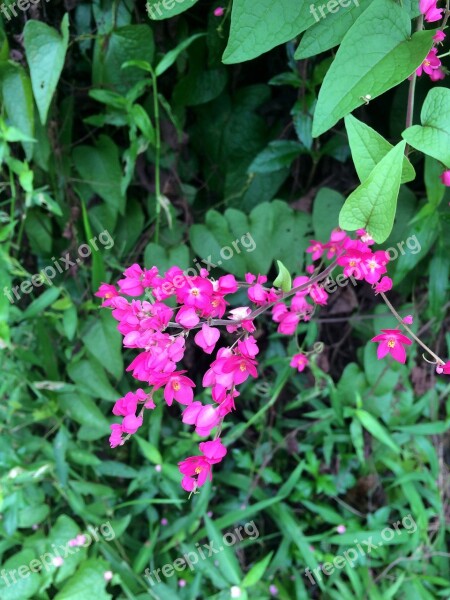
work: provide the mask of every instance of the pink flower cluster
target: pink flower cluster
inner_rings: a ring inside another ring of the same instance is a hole
[[[145,410],[155,409],[154,393],[160,389],[168,407],[175,401],[182,407],[182,423],[194,426],[199,437],[209,437],[215,429],[214,440],[199,443],[200,454],[189,457],[179,463],[179,471],[183,476],[181,484],[187,492],[194,492],[212,477],[212,467],[220,462],[227,453],[220,438],[221,425],[226,416],[235,410],[235,401],[239,396],[238,386],[247,380],[258,376],[256,357],[259,351],[255,333],[254,319],[269,308],[279,333],[293,335],[300,321],[309,321],[317,306],[327,305],[328,295],[321,283],[333,269],[339,266],[343,268],[343,275],[369,283],[377,294],[392,289],[392,280],[386,276],[389,254],[382,250],[372,252],[373,239],[365,230],[357,230],[357,239],[350,238],[347,233],[338,228],[331,232],[329,241],[325,243],[313,240],[307,251],[314,261],[306,270],[312,275],[295,277],[290,293],[266,287],[267,276],[247,273],[243,282],[238,282],[232,274],[213,280],[206,269],[200,269],[198,276],[188,276],[176,265],[161,275],[156,267],[146,270],[135,264],[125,270],[117,286],[103,283],[95,295],[103,299],[102,306],[111,309],[113,318],[118,322],[117,328],[123,336],[123,347],[137,350],[138,354],[126,369],[137,380],[151,386],[149,391],[139,388],[118,399],[111,412],[122,421],[111,425],[110,446],[115,447],[121,445],[142,426]],[[180,366],[186,350],[186,342],[191,334],[194,343],[207,355],[212,355],[220,341],[221,333],[216,325],[224,325],[229,334],[235,334],[236,340],[230,345],[221,345],[203,376],[202,387],[210,390],[210,400],[206,403],[194,399],[195,383]],[[387,329],[371,340],[379,343],[378,354],[380,360],[388,354],[403,364],[407,358],[404,346],[412,343],[400,330]],[[246,289],[250,305],[229,309],[228,297],[242,288]],[[291,366],[301,372],[309,365],[308,352],[300,351],[289,360]],[[320,275],[316,275],[325,259],[334,261]],[[450,366],[441,362],[439,373],[450,374]],[[403,321],[405,328],[413,319],[409,314]],[[164,302],[171,298],[171,305]],[[222,319],[228,310],[227,319]]]
[[[417,77],[425,73],[429,76],[432,81],[438,81],[444,79],[445,75],[440,58],[437,55],[437,48],[433,47],[427,55],[421,65],[416,70]],[[435,22],[441,20],[444,10],[441,8],[437,8],[437,0],[419,0],[419,8],[424,17],[425,22]],[[441,30],[437,30],[436,34],[433,37],[434,43],[437,44],[441,43],[446,37],[445,33]]]

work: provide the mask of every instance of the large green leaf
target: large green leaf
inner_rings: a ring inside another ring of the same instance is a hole
[[[332,230],[336,227],[339,220],[339,214],[345,199],[341,194],[327,187],[322,187],[314,200],[312,218],[315,239],[320,240],[328,240]]]
[[[395,453],[400,454],[400,448],[394,441],[384,426],[371,415],[371,414],[364,410],[359,409],[356,411],[356,415],[365,429],[371,433],[374,437],[387,446],[392,449]]]
[[[373,169],[388,152],[394,147],[372,128],[350,115],[345,116],[345,124],[349,140],[352,156],[359,179],[362,183],[369,176]],[[415,177],[415,171],[408,159],[404,156],[401,183],[413,180]]]
[[[24,30],[24,44],[27,61],[29,66],[33,91],[42,124],[45,124],[50,104],[63,68],[69,40],[69,18],[67,13],[62,20],[61,28],[62,36],[53,28],[40,21],[30,20],[26,23]]]
[[[111,318],[107,312],[102,312],[99,318],[94,318],[86,325],[87,331],[82,337],[83,341],[89,352],[97,358],[109,373],[111,373],[116,379],[120,379],[123,373],[122,344],[122,337],[117,329],[115,320]]]
[[[223,62],[228,64],[246,61],[256,57],[278,45],[292,39],[301,32],[305,30],[316,22],[310,9],[310,2],[306,0],[295,2],[291,0],[279,0],[275,2],[271,0],[234,0],[232,9],[230,37],[223,56]]]
[[[107,563],[101,560],[92,558],[83,563],[73,576],[68,580],[60,591],[54,596],[55,600],[84,600],[92,596],[95,591],[95,600],[109,600],[113,597],[105,590],[106,584],[104,573],[107,568]]]
[[[339,224],[342,229],[352,231],[362,228],[366,229],[377,243],[382,243],[387,239],[393,227],[400,184],[405,146],[405,142],[400,142],[377,164],[368,177],[347,199],[340,213]]]
[[[151,27],[146,24],[134,24],[120,27],[107,36],[97,38],[95,47],[93,71],[93,83],[98,86],[105,85],[121,93],[128,91],[133,85],[142,80],[142,72],[136,67],[122,69],[122,65],[127,62],[136,60],[145,61],[152,64],[154,55],[154,39]]]
[[[146,8],[148,15],[151,20],[162,20],[170,18],[182,13],[192,7],[199,0],[165,0],[165,2],[148,0],[146,4]]]
[[[313,136],[317,137],[329,129],[340,119],[365,102],[364,98],[368,95],[374,98],[405,80],[422,62],[431,48],[433,42],[432,38],[434,31],[420,31],[411,36],[411,22],[407,11],[391,0],[374,0],[367,10],[363,12],[345,36],[333,62],[325,77],[320,91],[313,122]]]
[[[348,0],[350,6],[344,7],[333,13],[329,12],[326,13],[326,18],[322,18],[305,32],[295,53],[295,59],[302,59],[317,55],[330,49],[338,45],[342,40],[347,32],[359,17],[369,6],[372,0]]]
[[[30,549],[26,549],[12,556],[2,564],[4,576],[0,578],[0,593],[2,600],[24,600],[36,597],[37,592],[42,584],[42,573],[32,572],[28,569],[27,574],[22,577],[17,576],[18,569],[25,565],[28,566],[35,557],[35,553]],[[11,575],[13,572],[13,578]]]
[[[422,107],[421,114],[421,118],[422,126],[415,125],[406,129],[402,135],[405,140],[414,148],[440,161],[450,168],[450,90],[442,87],[435,87],[430,90]]]
[[[290,272],[299,273],[303,264],[303,254],[307,246],[307,235],[310,225],[309,217],[303,213],[292,210],[284,201],[276,200],[272,202],[260,204],[252,210],[249,216],[236,209],[227,209],[223,215],[214,210],[207,211],[205,224],[193,225],[190,230],[191,245],[197,254],[205,258],[205,248],[209,252],[212,262],[237,276],[241,277],[248,271],[256,273],[266,273],[274,260],[281,260]]]
[[[119,155],[119,151],[117,147],[109,137],[102,135],[99,140],[96,147],[84,146],[78,146],[73,153],[73,158],[76,168],[85,181],[106,203],[114,216],[119,212],[124,215],[125,199],[121,192],[122,172]]]
[[[10,61],[2,73],[2,98],[10,123],[28,137],[33,139],[35,130],[34,115],[34,108],[32,88],[30,79],[24,68],[17,63]],[[23,144],[28,161],[31,157],[33,148],[33,144],[25,141]]]

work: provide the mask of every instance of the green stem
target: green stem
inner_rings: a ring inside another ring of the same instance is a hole
[[[430,355],[434,357],[438,364],[444,365],[446,363],[438,356],[427,346],[421,341],[403,321],[403,320],[394,308],[383,292],[379,293],[388,307],[394,316],[400,324],[415,340],[420,346],[426,350]]]
[[[152,83],[154,107],[155,131],[156,137],[155,168],[155,183],[156,205],[155,243],[158,243],[159,239],[159,233],[161,210],[160,195],[161,197],[160,180],[160,155],[161,145],[160,126],[159,107],[157,83],[157,77],[153,70],[152,73]]]

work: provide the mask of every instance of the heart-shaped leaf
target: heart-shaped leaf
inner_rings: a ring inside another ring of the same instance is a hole
[[[407,10],[391,0],[374,0],[367,10],[363,12],[345,36],[333,62],[326,75],[320,91],[314,116],[313,129],[313,136],[317,137],[329,129],[340,119],[365,102],[364,98],[368,95],[375,98],[403,81],[421,64],[432,46],[434,30],[417,32],[411,37],[411,21]]]
[[[345,124],[349,140],[352,156],[359,179],[362,183],[369,176],[373,169],[380,161],[393,147],[392,145],[373,129],[350,114],[345,117]],[[412,181],[415,177],[415,171],[408,159],[404,156],[401,183]]]
[[[412,147],[442,162],[448,167],[450,167],[450,90],[442,87],[435,87],[430,90],[422,107],[421,114],[421,118],[422,126],[415,125],[405,130],[402,136]]]
[[[391,150],[385,156],[374,168],[367,179],[348,197],[340,213],[339,224],[342,229],[352,231],[364,227],[377,243],[382,243],[388,238],[393,226],[401,178],[405,146],[405,142],[400,142]]]
[[[41,123],[45,125],[50,104],[63,68],[69,39],[69,16],[65,14],[61,26],[62,36],[53,28],[40,21],[30,20],[26,23],[24,30],[24,44],[26,56],[30,71],[33,92],[39,112]]]

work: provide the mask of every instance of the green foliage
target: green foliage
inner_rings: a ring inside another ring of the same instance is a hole
[[[405,130],[402,137],[412,146],[416,149],[442,162],[446,167],[450,167],[450,125],[448,116],[450,112],[450,90],[440,87],[436,87],[429,91],[421,110],[421,118],[422,126],[415,125]]]
[[[305,251],[313,239],[324,243],[338,224],[351,231],[365,227],[382,249],[391,248],[392,299],[401,315],[414,314],[412,329],[443,357],[448,357],[449,191],[439,177],[450,164],[450,116],[448,76],[437,85],[424,77],[408,81],[431,47],[434,30],[417,31],[418,2],[382,0],[351,2],[316,22],[308,2],[235,0],[220,18],[213,15],[216,5],[189,0],[148,3],[76,1],[68,4],[37,5],[0,26],[0,291],[0,513],[0,560],[5,573],[16,570],[16,582],[0,577],[0,598],[10,600],[146,599],[150,598],[229,600],[236,585],[242,599],[270,600],[275,585],[281,600],[296,598],[449,598],[445,453],[450,425],[449,382],[421,360],[422,350],[409,349],[406,365],[378,359],[371,337],[397,324],[378,299],[349,280],[329,295],[327,306],[299,325],[296,337],[281,336],[267,314],[257,321],[259,379],[240,386],[235,411],[221,432],[228,451],[213,480],[190,498],[181,488],[177,461],[196,452],[197,436],[179,420],[178,406],[168,409],[159,390],[140,431],[122,447],[108,448],[113,403],[129,391],[145,385],[124,372],[136,353],[122,348],[117,324],[93,294],[102,282],[114,282],[134,262],[149,268],[210,269],[214,279],[231,272],[240,280],[249,272],[268,276],[268,284],[290,291],[293,277],[305,274]],[[66,555],[63,562],[20,577],[18,569],[89,531],[93,542]],[[377,547],[312,585],[305,571],[329,563],[371,538]],[[211,402],[200,383],[208,365],[189,337],[185,365],[196,382],[196,401]],[[206,555],[194,565],[166,576],[160,570],[201,547]],[[288,366],[293,354],[308,351],[309,367],[300,374]],[[381,533],[400,521],[399,529],[388,542]],[[232,307],[246,305],[242,291],[233,298]],[[153,586],[144,575],[160,568]],[[44,271],[48,279],[26,285]],[[210,544],[222,550],[207,557]],[[224,332],[223,345],[233,338]]]

